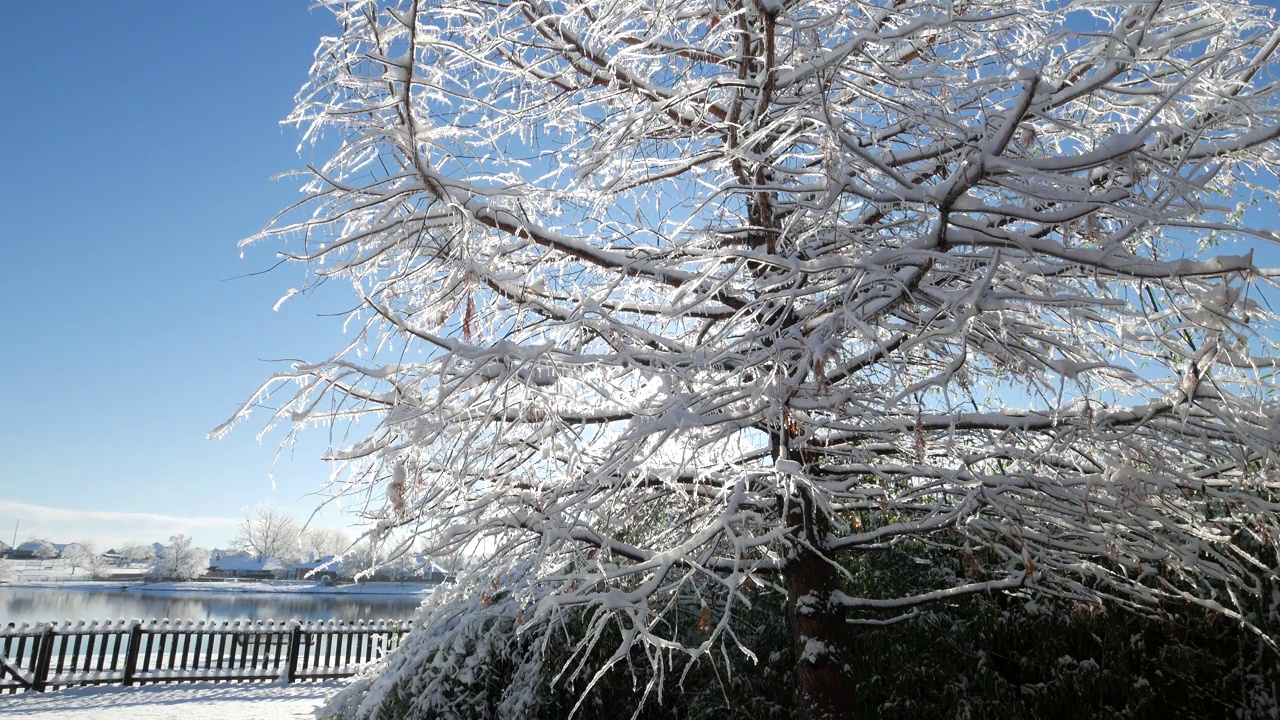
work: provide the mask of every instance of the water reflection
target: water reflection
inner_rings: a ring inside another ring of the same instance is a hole
[[[70,620],[141,619],[223,620],[342,620],[407,619],[412,617],[420,599],[412,597],[322,596],[272,594],[223,594],[183,593],[144,594],[113,590],[67,590],[48,588],[0,588],[0,624]]]

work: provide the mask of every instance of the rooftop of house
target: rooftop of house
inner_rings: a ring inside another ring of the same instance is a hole
[[[43,541],[37,540],[31,540],[20,544],[16,549],[23,552],[33,552],[38,549]],[[58,553],[62,553],[70,543],[55,543],[49,542],[50,546]]]
[[[313,570],[321,567],[336,568],[338,564],[334,555],[326,555],[308,561],[290,565],[288,569],[292,571],[303,570]]]
[[[227,572],[271,572],[285,569],[284,563],[274,557],[257,557],[247,553],[240,553],[228,554],[210,561],[210,569]]]
[[[412,561],[415,565],[417,571],[425,575],[430,574],[435,574],[445,576],[449,576],[451,573],[425,556],[413,557]]]

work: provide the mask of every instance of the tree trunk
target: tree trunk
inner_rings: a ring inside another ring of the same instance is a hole
[[[785,571],[796,665],[797,691],[795,717],[816,720],[849,720],[855,716],[855,684],[849,668],[848,630],[842,613],[830,603],[831,593],[839,588],[839,573],[830,563],[808,547],[797,544],[795,557],[788,562]],[[810,546],[821,541],[822,534],[817,526],[827,524],[814,518],[808,497],[802,495],[801,507],[792,511],[789,524],[800,527]]]

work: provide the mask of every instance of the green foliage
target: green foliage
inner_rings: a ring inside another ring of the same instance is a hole
[[[911,720],[1014,717],[1080,720],[1126,718],[1280,719],[1280,657],[1263,638],[1232,620],[1191,605],[1167,605],[1154,618],[1094,608],[1034,595],[980,595],[926,608],[909,621],[886,626],[850,626],[850,664],[857,679],[860,717]],[[584,657],[573,650],[591,618],[584,613],[553,632],[517,635],[511,618],[493,618],[469,636],[466,669],[422,662],[389,694],[376,718],[415,720],[454,718],[568,718],[577,706],[576,717],[654,720],[781,720],[791,717],[795,690],[794,655],[785,607],[777,594],[759,592],[737,618],[733,633],[756,655],[754,660],[728,639],[695,658],[680,650],[660,656],[663,682],[644,703],[641,699],[655,672],[654,661],[639,649],[591,683],[620,642],[619,628],[613,624]],[[876,588],[886,596],[925,591],[958,574],[979,573],[980,558],[935,553],[933,562],[921,562],[918,552],[887,551],[855,556],[848,561],[849,591]],[[701,598],[682,598],[679,611],[659,620],[684,646],[695,646],[709,633],[699,609],[704,600],[714,607],[724,600],[709,589]],[[1260,599],[1250,621],[1273,631],[1279,626],[1280,592]],[[452,702],[423,703],[413,693],[424,687],[458,695]],[[512,706],[510,688],[525,686],[531,702]],[[587,670],[575,676],[564,670],[579,664]],[[448,674],[424,684],[421,675]],[[446,714],[423,708],[452,707]]]
[[[1150,619],[1120,612],[1097,614],[1059,602],[1000,597],[972,599],[954,607],[931,610],[909,624],[859,633],[854,642],[853,660],[865,716],[883,718],[980,718],[1013,716],[1078,720],[1093,718],[1280,718],[1280,675],[1277,655],[1261,638],[1230,620],[1208,616],[1198,608],[1169,609],[1163,619]]]
[[[858,680],[861,716],[890,719],[1022,717],[1073,720],[1128,718],[1280,718],[1280,656],[1264,637],[1228,618],[1189,604],[1168,603],[1150,617],[1029,594],[976,596],[928,608],[909,621],[885,627],[858,626],[851,635],[850,663]],[[855,591],[890,597],[955,583],[957,574],[977,579],[986,558],[965,553],[911,550],[860,555],[847,564]],[[1270,595],[1256,598],[1248,620],[1275,639],[1280,628],[1280,593],[1275,582],[1258,579],[1261,588],[1272,588]]]

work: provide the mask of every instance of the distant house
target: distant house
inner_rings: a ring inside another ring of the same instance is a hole
[[[270,557],[259,558],[247,553],[242,552],[223,555],[210,561],[209,576],[214,577],[256,579],[270,579],[280,577],[286,573],[286,566],[280,560]]]
[[[426,557],[416,557],[411,560],[416,567],[415,572],[415,576],[419,576],[428,583],[435,584],[439,584],[453,579],[453,576],[446,570]]]
[[[288,577],[295,579],[330,580],[338,579],[340,565],[333,555],[326,555],[306,562],[290,565],[287,572]]]
[[[362,577],[362,581],[389,582],[421,582],[434,585],[442,583],[452,579],[452,575],[428,558],[421,556],[403,558],[395,563],[379,567],[371,573]]]
[[[110,549],[100,555],[105,566],[112,567],[123,567],[129,564],[128,558],[115,549]]]
[[[126,582],[137,581],[143,581],[150,575],[151,568],[143,566],[135,566],[109,567],[101,569],[98,573],[101,578],[106,580]]]

